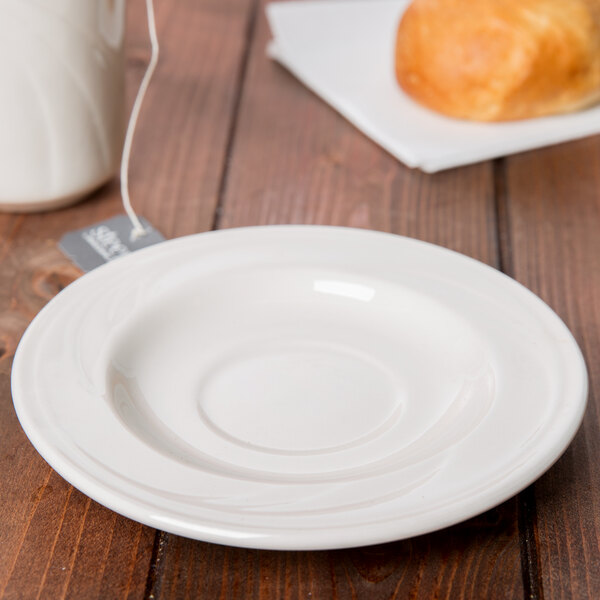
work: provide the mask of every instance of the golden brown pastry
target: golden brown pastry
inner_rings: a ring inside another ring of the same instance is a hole
[[[522,119],[578,110],[600,100],[600,0],[414,0],[404,14],[399,26],[396,47],[396,72],[399,83],[408,94],[423,105],[450,116],[468,119],[487,121]]]

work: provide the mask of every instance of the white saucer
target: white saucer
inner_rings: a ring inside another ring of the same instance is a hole
[[[38,451],[64,478],[97,501],[122,514],[163,530],[211,542],[270,549],[319,549],[378,543],[425,533],[470,518],[515,494],[543,473],[567,447],[580,423],[587,398],[587,376],[581,353],[565,325],[542,301],[513,280],[478,262],[440,247],[388,234],[332,227],[278,226],[227,230],[164,242],[99,268],[70,285],[44,308],[25,333],[15,357],[12,380],[14,402],[21,424]]]

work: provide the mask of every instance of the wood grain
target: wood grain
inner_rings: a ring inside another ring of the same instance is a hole
[[[248,550],[202,543],[168,534],[161,559],[161,571],[152,590],[154,598],[254,598],[263,600],[304,598],[344,600],[348,598],[381,600],[396,599],[436,598],[449,600],[466,598],[497,599],[522,597],[518,539],[514,517],[515,511],[514,500],[466,523],[432,534],[389,544],[345,550],[310,552],[279,552]]]
[[[17,422],[10,396],[10,366],[16,345],[28,323],[53,296],[81,274],[58,250],[57,241],[69,230],[80,228],[122,212],[117,184],[113,181],[86,201],[68,209],[40,215],[0,215],[0,481],[0,598],[142,598],[145,593],[156,532],[119,516],[83,496],[52,471],[31,446]],[[230,126],[234,115],[239,70],[243,56],[250,3],[244,0],[180,0],[176,3],[157,2],[157,23],[162,44],[161,60],[141,116],[134,145],[130,177],[132,197],[137,209],[169,237],[210,229],[221,183]],[[128,88],[130,105],[150,55],[143,2],[128,3]]]
[[[237,105],[239,81],[247,46],[248,25],[253,13],[253,0],[181,0],[170,2],[158,2],[157,21],[162,48],[158,66],[145,100],[134,142],[130,176],[135,207],[169,238],[211,229],[226,162],[225,157]],[[131,61],[139,63],[139,68],[145,68],[148,52],[144,13],[129,20],[137,38],[144,40],[143,45],[136,43],[130,53]]]
[[[514,276],[550,304],[570,327],[585,354],[590,378],[589,404],[582,427],[573,444],[555,466],[535,484],[537,531],[544,599],[600,598],[600,465],[600,429],[598,397],[600,374],[600,136],[506,159],[506,237],[509,242],[506,259]]]
[[[489,163],[430,176],[406,169],[352,127],[281,68],[266,59],[264,51],[269,34],[261,6],[244,83],[218,221],[220,228],[279,223],[317,223],[355,226],[396,232],[441,244],[498,266],[493,168]],[[498,599],[523,597],[516,501],[512,500],[476,519],[435,534],[379,546],[327,552],[266,552],[211,545],[165,534],[152,589],[154,598],[197,598],[316,599],[467,598]]]

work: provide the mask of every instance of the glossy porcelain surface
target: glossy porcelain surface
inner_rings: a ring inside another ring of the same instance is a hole
[[[227,230],[173,240],[115,261],[81,278],[58,295],[36,318],[22,339],[13,366],[13,396],[19,419],[35,447],[60,474],[91,497],[122,514],[164,530],[203,540],[242,546],[281,549],[331,548],[377,543],[425,533],[473,516],[509,498],[544,472],[566,448],[580,423],[587,396],[587,377],[580,351],[564,324],[542,301],[512,280],[485,265],[442,248],[393,235],[343,228],[285,226]]]
[[[45,210],[73,203],[115,174],[120,159],[125,120],[123,43],[125,26],[125,0],[0,0],[0,132],[0,210],[23,211]]]

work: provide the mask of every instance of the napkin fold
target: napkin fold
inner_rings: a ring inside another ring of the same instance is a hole
[[[267,16],[273,36],[267,50],[268,54],[288,69],[301,81],[368,136],[409,167],[417,167],[426,172],[433,172],[584,137],[600,132],[600,106],[572,114],[504,123],[477,123],[447,118],[420,106],[403,93],[396,81],[394,73],[394,49],[397,24],[409,0],[315,0],[298,2],[275,2],[266,6]]]

